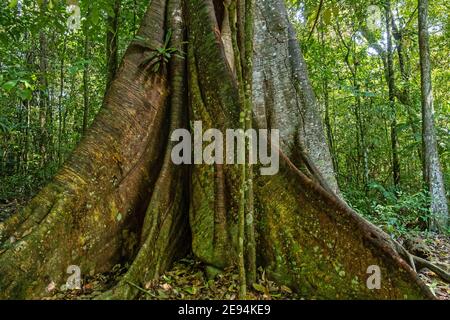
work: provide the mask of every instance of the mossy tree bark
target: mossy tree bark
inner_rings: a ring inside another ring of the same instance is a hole
[[[105,105],[86,136],[53,181],[22,211],[0,227],[2,246],[0,257],[0,298],[39,298],[48,294],[45,289],[51,281],[61,285],[67,278],[66,269],[69,265],[79,265],[83,273],[108,271],[118,261],[132,261],[129,269],[116,286],[101,298],[134,298],[139,291],[131,284],[143,285],[166,270],[174,259],[190,250],[213,272],[237,263],[239,255],[239,212],[244,191],[245,210],[252,213],[255,240],[246,227],[244,243],[254,242],[246,248],[246,272],[253,273],[251,250],[255,252],[256,264],[265,268],[272,278],[297,290],[307,297],[324,298],[432,298],[431,293],[397,251],[398,247],[385,234],[357,215],[336,195],[338,191],[316,101],[308,79],[306,67],[282,0],[260,0],[254,8],[243,0],[222,1],[216,0],[152,0],[138,35],[148,39],[149,47],[160,48],[168,30],[173,31],[170,46],[182,50],[187,39],[186,59],[175,57],[157,75],[142,63],[151,53],[147,47],[132,42],[105,99]],[[241,187],[244,183],[240,166],[198,164],[190,167],[176,166],[169,160],[172,144],[169,139],[171,131],[201,120],[204,128],[231,129],[242,127],[242,110],[252,104],[251,125],[256,128],[280,129],[281,172],[273,176],[260,176],[257,169],[252,179],[251,197]],[[369,290],[366,285],[367,269],[371,264],[380,266],[382,280],[380,290]],[[253,44],[248,46],[250,22],[254,27]],[[248,78],[249,56],[253,61],[251,87]]]

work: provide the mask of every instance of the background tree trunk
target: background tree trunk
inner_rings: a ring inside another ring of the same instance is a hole
[[[326,183],[333,192],[338,193],[338,188],[332,164],[332,160],[326,140],[319,112],[319,108],[309,80],[307,69],[295,32],[288,20],[284,3],[277,1],[258,1],[255,19],[255,37],[254,78],[253,90],[254,94],[254,118],[258,128],[280,128],[280,148],[289,158],[296,159],[296,164],[300,166],[300,162],[308,162],[314,165],[322,178],[318,178]],[[299,154],[299,149],[303,149],[309,161]],[[278,9],[282,13],[275,13]]]
[[[116,74],[117,70],[118,64],[119,28],[120,9],[121,5],[121,0],[114,0],[112,7],[112,11],[113,15],[107,18],[108,23],[107,25],[106,42],[107,82],[106,88],[108,89]]]
[[[431,230],[446,230],[448,222],[448,209],[444,183],[440,165],[434,126],[434,114],[432,84],[431,73],[430,56],[428,40],[428,0],[419,0],[418,14],[419,20],[419,40],[420,56],[421,78],[422,114],[422,134],[423,150],[427,183],[431,197],[431,211],[432,213]]]
[[[82,134],[86,134],[88,126],[89,118],[90,105],[89,92],[89,66],[90,48],[89,31],[89,27],[90,23],[89,21],[91,8],[89,6],[88,10],[84,28],[84,55],[83,78],[83,111]]]
[[[39,69],[40,73],[39,80],[40,89],[39,94],[39,124],[40,128],[39,137],[39,150],[41,155],[40,164],[41,168],[45,165],[47,156],[47,152],[46,148],[48,144],[48,134],[47,130],[48,126],[47,122],[48,116],[47,114],[49,107],[48,73],[48,43],[45,31],[41,31],[39,38]],[[47,7],[47,0],[43,0],[41,7],[41,14],[45,14]]]
[[[397,119],[395,101],[395,77],[393,65],[393,58],[392,39],[391,14],[390,1],[388,0],[385,4],[385,13],[387,45],[387,75],[389,95],[389,101],[391,109],[391,122],[390,126],[391,134],[392,165],[392,175],[394,184],[397,188],[400,183],[400,164],[398,156],[398,148],[397,125]]]

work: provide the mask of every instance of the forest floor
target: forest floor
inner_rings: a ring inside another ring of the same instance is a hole
[[[214,279],[208,279],[205,274],[203,265],[190,256],[174,263],[171,269],[160,277],[146,284],[144,288],[139,287],[135,284],[129,282],[129,285],[134,286],[141,292],[139,299],[165,300],[169,299],[204,300],[210,299],[223,300],[233,300],[238,298],[239,283],[237,269],[228,269]],[[116,265],[110,273],[83,277],[81,290],[64,290],[64,288],[53,288],[52,296],[47,299],[61,299],[65,300],[84,299],[94,299],[107,290],[114,286],[118,279],[126,271],[127,266]],[[450,270],[450,236],[433,234],[427,232],[414,232],[414,242],[419,244],[417,251],[412,254],[420,255],[435,264],[446,270]],[[287,287],[275,283],[267,279],[264,270],[259,268],[257,281],[248,292],[248,298],[254,300],[269,300],[273,299],[288,300],[297,300],[307,298],[300,296]],[[435,274],[427,269],[423,269],[419,273],[420,278],[426,283],[439,300],[450,300],[450,284],[443,281]],[[5,204],[0,204],[0,223],[13,214],[22,203],[17,201]],[[398,239],[400,243],[408,244],[408,236],[403,236]]]
[[[421,232],[415,237],[423,242],[425,251],[425,255],[422,255],[422,257],[445,270],[450,272],[450,237],[447,235],[440,235],[427,232]],[[450,300],[450,284],[444,281],[433,272],[427,269],[422,269],[419,273],[420,278],[424,281],[435,295],[442,300]],[[419,255],[417,251],[412,253]],[[401,241],[405,239],[398,239]]]
[[[144,288],[139,287],[132,283],[128,284],[140,289],[141,293],[137,299],[166,300],[176,300],[180,299],[191,300],[233,300],[238,298],[239,280],[237,269],[228,269],[213,280],[206,277],[202,263],[189,256],[174,263],[172,269],[157,279],[147,283]],[[97,275],[85,278],[82,290],[63,292],[56,289],[51,299],[94,299],[102,293],[112,287],[120,276],[127,270],[118,264],[111,273]],[[248,291],[248,299],[255,300],[303,300],[308,298],[300,296],[287,287],[278,285],[267,279],[264,270],[259,269],[257,283]],[[450,266],[450,237],[433,234],[422,233],[422,239],[426,246],[428,260],[447,270]],[[426,283],[439,300],[450,300],[450,285],[442,280],[435,274],[427,269],[423,269],[419,273],[420,278]]]

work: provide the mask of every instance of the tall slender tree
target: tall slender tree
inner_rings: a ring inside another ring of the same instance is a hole
[[[48,72],[48,43],[47,36],[44,29],[39,33],[39,75],[40,73],[39,82],[40,87],[39,96],[39,125],[40,129],[39,136],[39,146],[41,157],[40,164],[42,168],[46,161],[47,154],[48,140],[48,126],[47,122],[48,116],[47,114],[49,109]],[[43,0],[41,6],[41,14],[45,16],[48,4],[48,0]]]
[[[422,138],[425,169],[425,177],[431,197],[431,214],[432,212],[431,227],[432,230],[446,230],[448,222],[448,208],[444,183],[439,158],[435,131],[433,98],[430,57],[429,40],[428,7],[428,0],[419,0],[418,15],[419,40],[420,56],[421,84],[422,122]]]
[[[89,70],[90,46],[90,26],[91,6],[89,3],[88,7],[85,21],[83,30],[84,34],[84,56],[83,79],[83,113],[82,132],[83,136],[86,132],[89,124],[90,102],[90,92],[89,88],[90,82]]]
[[[106,54],[107,76],[107,89],[109,87],[116,74],[118,66],[118,60],[119,38],[119,22],[120,14],[121,0],[114,0],[112,4],[112,10],[110,10],[107,19],[106,44]]]
[[[391,9],[391,5],[390,0],[385,1],[385,24],[386,28],[387,48],[387,76],[389,97],[389,101],[391,112],[391,121],[390,125],[391,137],[392,166],[392,175],[394,184],[397,188],[400,183],[400,165],[398,153],[398,146],[397,123],[397,113],[395,103],[395,79],[393,61],[392,29]]]

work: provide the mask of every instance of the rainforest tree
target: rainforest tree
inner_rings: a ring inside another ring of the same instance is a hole
[[[421,81],[422,122],[424,163],[425,173],[425,179],[431,194],[431,210],[433,215],[432,224],[432,228],[436,230],[445,230],[448,223],[448,209],[444,183],[442,174],[437,146],[434,123],[434,115],[433,98],[431,74],[431,69],[429,53],[428,16],[428,0],[420,0],[418,8],[419,41],[420,53]]]
[[[107,68],[113,80],[108,84],[102,108],[74,151],[55,176],[24,209],[0,225],[0,298],[39,298],[47,295],[46,287],[52,282],[60,284],[66,280],[68,265],[79,265],[83,273],[107,272],[119,261],[130,261],[129,269],[112,290],[103,294],[102,298],[134,298],[139,291],[132,284],[141,285],[165,272],[174,260],[191,250],[212,275],[231,265],[239,265],[242,299],[247,286],[254,282],[256,266],[263,266],[271,278],[311,298],[376,298],[380,299],[433,298],[432,294],[415,274],[415,267],[424,262],[411,255],[385,233],[358,215],[341,198],[316,99],[310,83],[306,64],[283,1],[279,0],[188,0],[152,0],[149,4],[136,36],[131,42],[118,69]],[[190,128],[195,121],[202,121],[204,127],[217,129],[254,128],[280,130],[280,172],[273,176],[263,176],[251,165],[206,165],[180,166],[173,163],[170,156],[174,142],[169,138],[175,129]],[[381,289],[371,290],[366,283],[371,266],[379,266],[382,278]],[[114,39],[108,41],[108,61],[114,61]],[[116,21],[111,21],[112,33],[117,29]],[[114,16],[121,11],[115,7]]]

